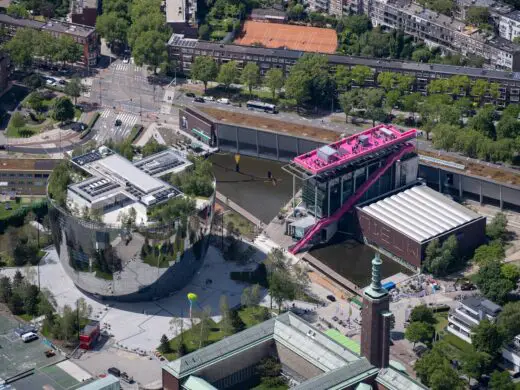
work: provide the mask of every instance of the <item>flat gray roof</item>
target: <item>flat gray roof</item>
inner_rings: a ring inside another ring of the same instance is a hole
[[[165,187],[165,183],[149,175],[138,168],[128,160],[117,154],[112,155],[99,160],[95,163],[100,165],[127,181],[146,194],[150,193],[162,187]]]
[[[417,186],[360,208],[363,212],[377,219],[418,242],[423,242],[431,238],[438,236],[455,228],[482,217],[476,213],[460,205],[443,195],[425,186],[426,185]]]
[[[180,23],[186,21],[186,10],[185,8],[186,4],[186,0],[166,0],[166,17],[167,23]]]

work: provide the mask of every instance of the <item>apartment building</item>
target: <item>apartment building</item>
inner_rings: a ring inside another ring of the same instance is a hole
[[[72,9],[70,15],[72,23],[94,27],[96,24],[97,16],[101,11],[101,1],[95,0],[73,0],[71,5]]]
[[[29,28],[49,32],[52,36],[57,37],[65,35],[71,36],[75,41],[83,47],[83,56],[81,61],[84,66],[96,66],[100,53],[100,39],[94,27],[78,24],[65,22],[53,19],[47,22],[41,22],[27,19],[15,18],[5,14],[0,14],[0,27],[5,28],[7,32],[7,37],[14,35],[19,28]]]
[[[468,10],[474,7],[487,8],[489,12],[490,16],[493,21],[497,22],[501,14],[506,14],[512,11],[513,7],[507,4],[493,0],[456,0],[455,2],[456,6],[453,10],[453,16],[459,20],[466,21],[468,16]]]
[[[184,34],[185,36],[192,37],[197,37],[197,0],[165,0],[166,22],[172,29],[174,33]]]
[[[482,297],[469,297],[460,302],[460,305],[454,310],[450,311],[448,318],[449,323],[447,329],[449,332],[471,344],[471,335],[472,329],[480,323],[484,319],[494,322],[502,309],[500,306]]]
[[[472,80],[482,79],[500,84],[500,95],[495,103],[501,107],[511,102],[516,103],[520,102],[520,73],[516,72],[435,64],[427,64],[405,61],[349,56],[334,54],[326,54],[332,71],[336,66],[345,66],[349,68],[358,65],[366,66],[372,69],[375,74],[366,81],[365,86],[372,86],[376,84],[378,72],[396,72],[416,77],[413,90],[426,93],[427,84],[431,79],[447,78],[457,75],[466,75]],[[275,49],[227,44],[190,39],[178,34],[173,34],[168,43],[168,49],[170,60],[175,63],[178,72],[188,75],[194,59],[198,56],[211,56],[220,64],[233,60],[237,61],[239,67],[250,61],[258,63],[262,75],[270,68],[281,68],[287,74],[294,63],[306,53],[299,50]]]
[[[56,159],[25,159],[3,158],[0,161],[0,192],[4,194],[27,195],[45,195],[48,177],[56,166],[62,160]]]
[[[520,36],[520,11],[517,10],[506,14],[500,15],[498,27],[499,35],[503,38],[509,41],[513,41]]]
[[[349,10],[348,4],[351,0],[307,0],[306,3],[311,11],[319,12],[323,12],[327,13],[331,15],[338,16],[346,15],[350,13]]]
[[[520,71],[520,46],[514,44],[503,38],[490,33],[485,33],[477,27],[466,24],[456,19],[425,8],[408,0],[374,0],[369,10],[369,14],[375,26],[381,26],[401,30],[408,34],[423,40],[429,46],[439,46],[464,55],[477,55],[486,59],[493,68]]]

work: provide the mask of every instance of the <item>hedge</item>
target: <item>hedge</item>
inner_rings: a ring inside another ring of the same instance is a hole
[[[99,118],[100,117],[100,113],[98,112],[96,112],[89,122],[86,129],[81,133],[80,138],[81,139],[85,138],[91,131],[93,127]]]
[[[135,124],[133,127],[129,136],[130,142],[134,142],[144,129],[143,125],[139,124]]]
[[[44,217],[48,212],[48,206],[46,200],[42,198],[42,200],[32,202],[28,207],[22,207],[13,212],[13,213],[0,218],[0,233],[4,233],[6,229],[10,226],[14,226],[18,227],[23,225],[25,216],[30,212],[28,211],[33,211],[40,219]]]

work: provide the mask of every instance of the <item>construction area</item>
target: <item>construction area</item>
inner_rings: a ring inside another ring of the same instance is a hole
[[[295,50],[332,54],[336,52],[337,44],[337,36],[335,30],[331,29],[283,24],[268,24],[261,22],[245,21],[242,31],[235,43],[240,45],[253,46],[257,44],[267,48],[285,48]]]

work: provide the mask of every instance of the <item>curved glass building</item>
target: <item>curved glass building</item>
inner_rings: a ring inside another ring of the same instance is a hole
[[[49,209],[52,234],[62,265],[77,287],[85,292],[100,298],[130,301],[158,299],[184,287],[203,263],[208,248],[215,197],[214,180],[212,184],[213,192],[209,197],[199,197],[195,200],[190,200],[177,188],[160,179],[163,175],[180,174],[193,164],[173,150],[169,149],[134,163],[129,161],[104,146],[97,150],[72,159],[70,176],[74,183],[66,185],[66,197],[59,197],[52,193],[49,183]]]

